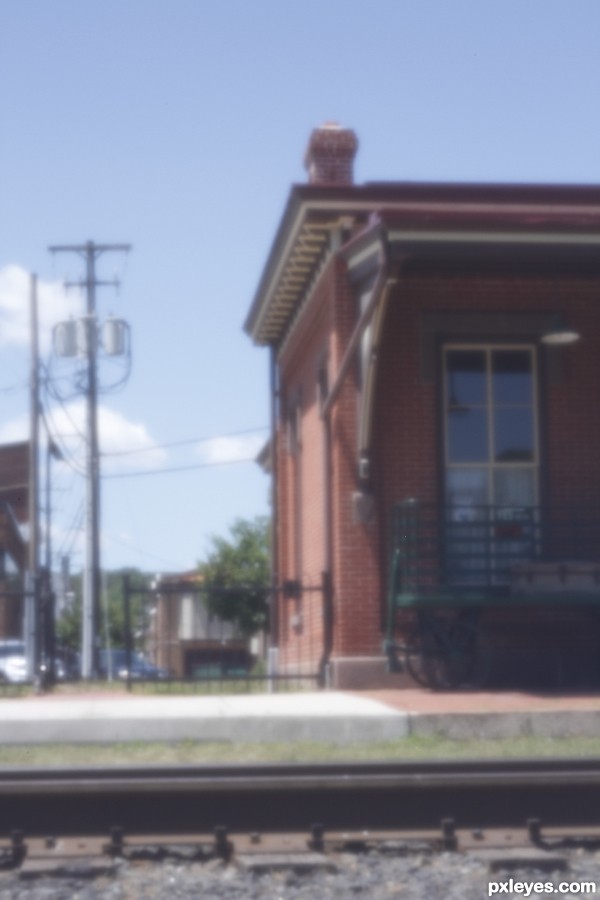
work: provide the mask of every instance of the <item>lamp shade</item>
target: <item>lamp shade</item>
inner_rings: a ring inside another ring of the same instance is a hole
[[[541,335],[541,342],[549,347],[557,347],[564,346],[575,343],[580,339],[581,335],[576,331],[565,324],[561,317],[557,316],[549,329]]]

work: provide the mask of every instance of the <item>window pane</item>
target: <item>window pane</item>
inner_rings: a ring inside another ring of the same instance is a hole
[[[487,415],[485,409],[450,409],[447,416],[448,440],[448,461],[452,463],[487,462],[489,453],[488,442]]]
[[[447,504],[445,526],[445,575],[448,584],[467,583],[477,584],[487,580],[486,573],[489,566],[488,481],[488,468],[481,467],[470,469],[447,469],[446,490]]]
[[[495,502],[498,506],[525,507],[535,505],[535,478],[534,471],[529,468],[522,469],[516,467],[505,469],[494,469],[494,488]]]
[[[447,401],[449,408],[461,405],[482,404],[486,403],[486,376],[485,353],[481,351],[455,350],[448,352],[446,357]]]
[[[457,520],[462,521],[466,520],[470,521],[481,516],[482,514],[471,508],[467,514],[465,509],[488,504],[488,470],[486,466],[472,469],[447,469],[446,486],[446,499],[449,506],[460,508],[463,512],[457,514]]]
[[[493,400],[495,405],[531,405],[533,401],[532,384],[531,355],[528,351],[516,350],[508,351],[494,351],[492,355],[493,387]]]
[[[531,408],[496,408],[494,412],[494,461],[499,462],[518,462],[533,461],[534,455],[533,421]]]

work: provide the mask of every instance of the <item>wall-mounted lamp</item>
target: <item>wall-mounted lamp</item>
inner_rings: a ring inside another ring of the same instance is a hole
[[[541,335],[540,339],[542,343],[549,347],[556,347],[565,346],[577,342],[582,337],[579,333],[566,325],[561,317],[556,315],[549,329]]]

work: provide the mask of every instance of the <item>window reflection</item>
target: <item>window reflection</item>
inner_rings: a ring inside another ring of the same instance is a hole
[[[494,410],[494,460],[497,462],[512,463],[516,462],[533,461],[534,457],[534,442],[532,408],[503,408]]]
[[[484,351],[448,351],[447,358],[448,403],[449,407],[477,404],[484,404],[486,400],[486,360]]]
[[[492,358],[493,386],[493,401],[495,405],[531,405],[533,401],[532,386],[531,358],[529,351],[513,350],[493,351]]]
[[[479,462],[487,462],[489,455],[487,413],[486,408],[464,409],[451,409],[448,413],[448,458],[450,462],[458,463]]]

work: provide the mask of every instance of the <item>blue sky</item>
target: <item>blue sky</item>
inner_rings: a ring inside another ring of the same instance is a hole
[[[101,0],[2,0],[0,12],[0,442],[28,436],[27,272],[39,274],[42,333],[77,309],[77,295],[64,296],[59,282],[82,276],[82,261],[74,256],[51,257],[46,248],[55,243],[132,242],[131,256],[107,255],[98,261],[98,275],[123,280],[120,292],[102,288],[97,301],[100,319],[111,313],[127,318],[132,331],[133,365],[129,382],[119,394],[103,396],[100,420],[103,453],[102,563],[111,569],[128,563],[155,572],[191,568],[207,550],[210,534],[223,534],[234,519],[268,511],[268,481],[253,462],[225,462],[251,458],[266,438],[269,414],[267,352],[253,347],[241,328],[292,182],[305,182],[302,157],[311,128],[331,119],[355,129],[360,140],[355,180],[596,182],[600,175],[600,53],[600,4],[595,0],[412,0],[304,0]],[[51,422],[68,449],[75,469],[57,465],[53,498],[55,552],[72,550],[74,570],[81,565],[80,507],[84,488],[80,473],[82,403],[75,398],[50,410]],[[65,394],[73,366],[54,363],[52,370]],[[103,366],[100,380],[109,381],[117,373]]]

